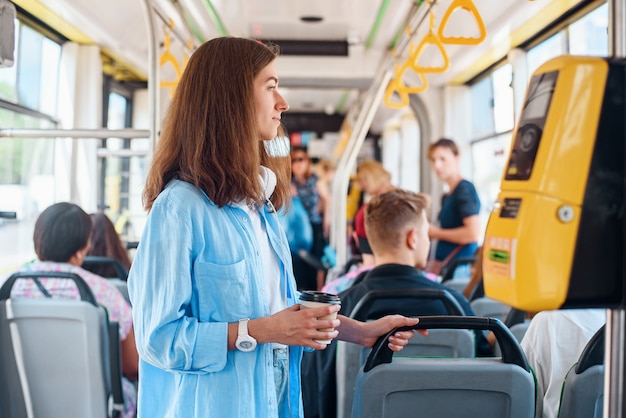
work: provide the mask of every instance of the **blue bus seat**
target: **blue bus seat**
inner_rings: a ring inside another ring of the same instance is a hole
[[[587,344],[578,361],[567,373],[562,389],[558,416],[562,418],[603,418],[603,412],[605,337],[606,326],[602,326],[594,335]]]
[[[495,318],[504,322],[511,308],[510,306],[498,301],[492,299],[487,297],[482,297],[470,301],[470,305],[476,316],[481,317]]]
[[[392,359],[394,353],[387,347],[388,339],[398,328],[378,340],[357,378],[352,417],[365,418],[388,418],[409,415],[414,418],[444,417],[449,418],[479,417],[484,418],[534,418],[535,383],[526,358],[519,344],[504,325],[497,319],[488,318],[453,316],[420,317],[420,323],[412,327],[404,327],[398,329],[434,329],[438,328],[492,330],[503,349],[503,358],[419,358],[397,357]]]

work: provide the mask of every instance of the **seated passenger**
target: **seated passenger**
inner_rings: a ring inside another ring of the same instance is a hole
[[[340,276],[330,281],[323,286],[322,291],[327,293],[338,294],[361,280],[374,266],[374,258],[366,237],[359,237],[356,229],[352,234],[352,241],[354,249],[353,253],[358,254],[361,259],[357,266],[349,270]]]
[[[107,215],[101,212],[97,212],[90,215],[93,225],[93,229],[90,247],[87,254],[89,256],[99,256],[108,257],[119,261],[128,273],[131,266],[131,261],[125,246],[116,230],[114,225]],[[117,277],[118,275],[113,266],[109,265],[91,265],[84,268],[103,277]]]
[[[604,309],[569,309],[565,310],[543,311],[538,313],[533,317],[521,343],[530,365],[536,375],[537,387],[536,418],[556,418],[558,414],[561,392],[565,376],[569,370],[578,360],[586,345],[600,327],[606,323],[606,314]]]
[[[340,312],[348,315],[364,295],[370,291],[389,289],[445,289],[458,301],[466,316],[473,316],[474,312],[466,298],[459,292],[427,278],[421,269],[425,266],[430,246],[428,235],[428,222],[426,214],[429,204],[428,196],[403,190],[394,190],[374,197],[365,210],[365,225],[369,243],[375,258],[375,266],[362,280],[340,294],[342,307]],[[410,316],[443,315],[449,313],[442,302],[429,300],[418,304],[411,300],[407,299],[401,301],[385,302],[376,305],[381,312],[400,313]],[[477,332],[477,356],[492,356],[489,345],[482,332]]]
[[[429,226],[426,214],[429,204],[428,196],[404,190],[396,189],[374,196],[365,208],[365,226],[369,243],[375,257],[375,267],[367,273],[363,279],[339,294],[341,298],[340,314],[348,316],[359,301],[369,291],[391,289],[445,289],[458,301],[467,316],[475,315],[468,302],[461,293],[427,278],[422,271],[417,269],[425,266],[430,246],[428,231]],[[335,341],[324,350],[304,354],[302,371],[304,399],[305,417],[333,417],[336,411]],[[387,313],[397,313],[410,316],[447,315],[448,311],[443,302],[430,300],[418,303],[413,300],[407,299],[376,304],[377,316]],[[492,351],[483,333],[479,331],[476,334],[476,352],[478,356],[491,356]]]
[[[136,409],[136,391],[131,381],[136,381],[138,376],[138,355],[136,347],[131,314],[131,308],[117,288],[107,280],[80,267],[88,250],[93,227],[91,219],[78,205],[64,202],[54,204],[43,211],[35,223],[33,241],[38,260],[28,263],[20,271],[50,271],[74,273],[80,276],[90,288],[99,304],[106,308],[110,321],[118,322],[120,331],[122,367],[124,376],[123,383],[125,402],[124,418],[134,416]],[[79,299],[78,289],[66,279],[51,278],[39,280],[53,297]],[[44,297],[32,280],[17,280],[10,294],[12,298],[26,297],[39,298]]]

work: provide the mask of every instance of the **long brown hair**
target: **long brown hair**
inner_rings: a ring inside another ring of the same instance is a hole
[[[277,49],[249,39],[225,37],[213,39],[200,46],[192,55],[180,80],[166,117],[147,180],[143,195],[145,208],[149,211],[154,201],[170,180],[177,178],[195,185],[203,190],[212,201],[220,207],[244,199],[261,204],[265,199],[259,180],[259,168],[261,164],[273,170],[277,177],[277,185],[271,199],[275,207],[280,208],[289,197],[290,164],[288,156],[273,157],[268,154],[258,132],[254,99],[253,82],[256,75],[277,57]],[[279,136],[285,134],[279,129]]]
[[[118,234],[113,223],[107,215],[100,212],[90,214],[93,225],[93,229],[90,248],[87,254],[94,256],[102,256],[112,258],[118,260],[128,271],[131,266],[131,261],[127,251]],[[86,267],[87,269],[103,277],[116,277],[117,273],[113,267],[109,265],[94,265]]]

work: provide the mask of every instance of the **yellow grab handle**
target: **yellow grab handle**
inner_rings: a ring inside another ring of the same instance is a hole
[[[486,37],[487,33],[483,19],[472,0],[454,0],[445,13],[439,26],[438,33],[441,42],[448,44],[475,45],[480,44]],[[479,31],[479,35],[477,38],[471,37],[446,37],[443,33],[451,15],[458,9],[463,9],[473,16]]]
[[[420,93],[428,89],[429,86],[428,81],[424,73],[415,71],[413,72],[419,77],[420,83],[417,85],[409,87],[403,80],[406,73],[409,69],[414,70],[411,62],[409,58],[402,66],[399,71],[396,71],[396,79],[399,80],[397,84],[398,89],[403,91],[409,94],[415,94]]]
[[[430,14],[430,29],[415,50],[410,49],[410,54],[409,61],[411,64],[413,70],[417,73],[442,73],[448,70],[450,63],[448,56],[442,43],[438,36],[433,32],[434,22],[434,15]],[[437,67],[427,66],[423,66],[418,63],[423,51],[428,44],[434,45],[438,50],[443,60],[443,65]]]
[[[384,97],[384,104],[388,107],[394,109],[403,109],[409,105],[409,98],[408,93],[399,87],[398,84],[399,79],[398,78],[391,80],[385,92]],[[399,101],[394,99],[394,93],[398,93]]]

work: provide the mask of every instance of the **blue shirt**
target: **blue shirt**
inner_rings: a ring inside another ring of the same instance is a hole
[[[258,242],[248,215],[236,205],[216,206],[201,190],[186,182],[173,180],[156,199],[150,212],[128,279],[137,347],[140,355],[138,417],[249,417],[253,418],[284,417],[301,417],[300,364],[303,347],[291,347],[289,366],[289,411],[279,411],[277,407],[271,344],[259,344],[253,352],[227,351],[228,324],[243,318],[258,318],[270,315]],[[288,306],[296,303],[297,295],[287,240],[271,205],[266,205],[258,212],[266,228],[270,244],[278,259],[281,271],[281,286],[286,289]]]
[[[451,193],[443,196],[441,208],[438,218],[441,228],[448,229],[460,227],[464,225],[463,220],[469,216],[478,215],[480,210],[480,200],[473,184],[466,180],[462,180]],[[459,244],[441,240],[437,243],[435,259],[439,260],[444,260]],[[463,246],[452,259],[463,257],[469,257],[473,256],[477,248],[477,243],[474,242]]]
[[[300,198],[309,216],[310,222],[315,223],[322,223],[322,213],[320,207],[320,196],[317,188],[318,176],[312,173],[306,180],[304,185],[294,178],[292,178],[291,182],[296,188],[298,197]]]

